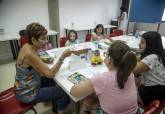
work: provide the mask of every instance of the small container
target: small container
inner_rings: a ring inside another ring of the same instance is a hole
[[[140,36],[139,32],[136,32],[135,34],[135,38],[138,38]]]

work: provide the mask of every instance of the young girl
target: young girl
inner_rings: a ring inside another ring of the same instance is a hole
[[[96,26],[93,33],[92,32],[92,36],[91,40],[93,41],[97,40],[104,39],[104,28],[102,24],[100,24],[96,25]]]
[[[160,100],[165,98],[165,56],[164,49],[163,49],[161,36],[159,33],[152,31],[142,34],[141,40],[139,46],[142,51],[141,55],[141,59],[139,63],[136,66],[133,72],[134,72],[135,75],[140,74],[142,75],[141,79],[142,83],[138,89],[140,98],[139,99],[140,101],[146,105],[147,105],[151,102],[156,99]]]
[[[100,104],[101,107],[105,112],[110,113],[117,114],[115,113],[131,114],[135,114],[137,109],[137,93],[134,78],[132,71],[136,65],[137,61],[135,54],[133,54],[128,46],[121,42],[117,41],[112,44],[108,50],[107,56],[106,57],[104,61],[109,71],[101,74],[98,74],[94,76],[90,79],[89,80],[83,81],[78,84],[74,85],[71,89],[70,94],[74,96],[75,97],[81,97],[86,96],[90,94],[95,93],[98,97]]]
[[[93,34],[92,32],[91,41],[97,41],[98,40],[107,38],[111,40],[112,41],[112,39],[110,39],[110,37],[109,36],[104,34],[104,28],[102,24],[98,24],[95,28]]]
[[[67,37],[68,39],[65,45],[65,46],[69,46],[73,44],[77,44],[78,43],[77,36],[77,32],[74,30],[70,30]]]

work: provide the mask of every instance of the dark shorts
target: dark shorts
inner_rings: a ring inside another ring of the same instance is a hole
[[[145,105],[146,106],[154,100],[161,100],[165,98],[165,86],[163,85],[149,86],[147,86],[141,85],[138,89],[139,94],[142,100]]]

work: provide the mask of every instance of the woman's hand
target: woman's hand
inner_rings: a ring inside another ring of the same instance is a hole
[[[66,49],[63,53],[61,57],[60,58],[64,59],[69,56],[71,55],[72,51],[71,51],[68,49]]]

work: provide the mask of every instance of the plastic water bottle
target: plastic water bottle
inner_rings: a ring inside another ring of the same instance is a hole
[[[140,34],[137,32],[135,34],[135,38],[138,38]]]
[[[87,60],[87,64],[91,64],[92,51],[91,47],[90,49],[89,47],[86,58]]]

